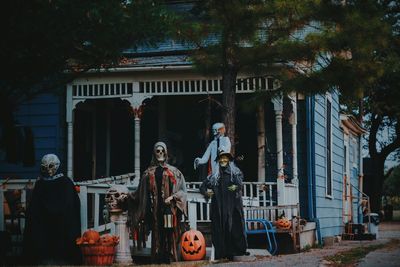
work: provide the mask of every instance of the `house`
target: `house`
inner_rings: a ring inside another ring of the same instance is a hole
[[[32,167],[7,163],[4,154],[0,152],[0,177],[3,181],[8,177],[34,180],[38,174],[40,157],[47,153],[55,153],[59,156],[66,174],[77,182],[131,173],[135,174],[134,185],[149,162],[153,144],[160,139],[167,142],[172,163],[180,168],[190,182],[199,181],[192,167],[194,158],[202,154],[209,139],[209,127],[213,122],[221,120],[219,108],[217,102],[221,94],[221,77],[206,77],[196,72],[182,46],[170,40],[156,48],[144,47],[134,51],[126,51],[125,58],[117,68],[92,71],[66,85],[59,95],[41,95],[20,107],[16,114],[18,128],[28,127],[33,133],[36,164]],[[295,93],[272,99],[264,104],[256,117],[255,107],[249,111],[239,107],[237,118],[237,154],[244,154],[244,160],[238,163],[244,173],[249,186],[245,188],[246,200],[250,202],[257,198],[258,206],[274,206],[278,215],[294,216],[299,215],[310,223],[310,230],[318,239],[343,234],[345,222],[361,222],[360,205],[363,196],[362,189],[361,136],[365,131],[356,119],[340,113],[340,95],[335,91],[323,95],[307,96]],[[238,76],[236,91],[238,101],[242,106],[250,102],[256,90],[275,90],[279,84],[272,75],[254,78],[243,73]],[[258,185],[269,184],[267,192],[260,192]],[[299,205],[299,209],[284,209],[291,205]],[[265,134],[261,141],[257,139],[260,131]]]

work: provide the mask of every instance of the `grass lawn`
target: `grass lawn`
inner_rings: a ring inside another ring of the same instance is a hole
[[[385,244],[370,245],[368,246],[357,247],[344,252],[341,252],[331,256],[328,256],[324,258],[325,260],[330,262],[330,266],[354,266],[359,260],[363,258],[369,253],[375,250],[385,248],[390,248],[396,246],[400,244],[400,240],[394,239],[391,240],[391,241]]]

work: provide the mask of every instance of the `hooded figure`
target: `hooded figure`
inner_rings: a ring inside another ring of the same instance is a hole
[[[144,172],[139,183],[138,189],[134,192],[129,194],[128,201],[128,208],[133,229],[139,229],[138,240],[138,248],[144,235],[152,231],[151,249],[153,262],[162,263],[168,263],[172,260],[177,262],[177,247],[181,230],[179,224],[182,214],[187,214],[186,209],[186,188],[184,176],[178,169],[166,163],[168,158],[167,148],[164,142],[158,142],[154,145],[153,154],[150,166]]]
[[[57,156],[53,154],[47,154],[42,159],[41,163],[40,176],[35,184],[27,210],[27,219],[24,233],[23,248],[24,259],[26,264],[39,265],[47,264],[56,265],[74,265],[81,263],[81,256],[79,248],[75,243],[76,238],[80,237],[81,233],[80,214],[80,201],[73,183],[70,178],[64,176],[59,170],[60,162]]]
[[[206,197],[207,199],[212,196],[211,206],[212,240],[215,250],[215,260],[226,258],[231,260],[235,256],[247,255],[246,251],[247,247],[247,239],[245,234],[242,197],[242,189],[243,175],[240,169],[236,166],[232,160],[232,156],[227,150],[223,150],[219,153],[218,160],[218,164],[216,172],[209,176],[202,184],[200,190]],[[211,188],[211,192],[206,190]]]

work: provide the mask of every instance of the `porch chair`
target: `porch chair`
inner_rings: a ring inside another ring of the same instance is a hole
[[[267,240],[267,250],[272,254],[270,255],[275,255],[278,249],[275,234],[276,234],[276,230],[275,228],[269,220],[263,219],[246,219],[245,222],[245,230],[247,235],[254,234],[266,234]],[[249,228],[249,224],[253,224],[257,225],[257,227],[253,229],[254,228]]]

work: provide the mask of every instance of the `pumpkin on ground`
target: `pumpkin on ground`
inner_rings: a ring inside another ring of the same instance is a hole
[[[181,242],[181,253],[184,260],[189,261],[201,260],[205,258],[206,252],[206,246],[204,237],[201,232],[193,229],[187,231],[182,235]]]
[[[291,225],[291,223],[288,218],[283,217],[281,218],[276,221],[276,225],[279,229],[283,229],[286,230],[290,229]]]

